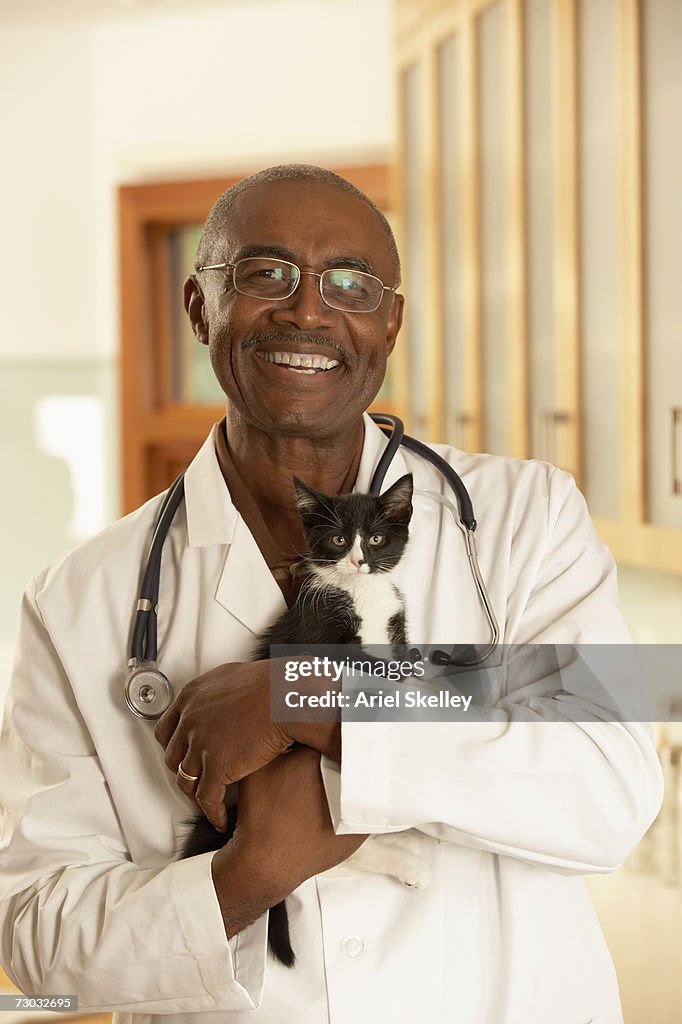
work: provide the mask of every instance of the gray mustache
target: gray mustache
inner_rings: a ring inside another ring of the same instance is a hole
[[[243,341],[241,347],[245,351],[258,346],[271,343],[281,345],[283,350],[293,343],[301,343],[319,347],[332,348],[346,364],[352,368],[358,364],[358,357],[325,335],[319,333],[300,331],[296,332],[262,331],[248,335]]]

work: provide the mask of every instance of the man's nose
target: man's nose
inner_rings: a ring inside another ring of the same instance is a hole
[[[325,327],[333,327],[336,322],[336,312],[324,302],[320,293],[319,284],[319,277],[309,272],[302,272],[300,280],[294,293],[286,299],[273,304],[272,320],[280,324],[292,324],[298,328]]]

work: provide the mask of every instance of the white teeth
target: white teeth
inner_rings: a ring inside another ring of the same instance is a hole
[[[279,364],[288,365],[290,369],[295,369],[299,372],[313,373],[319,370],[330,370],[339,365],[339,361],[322,355],[313,355],[290,352],[258,352],[260,356],[267,361]]]

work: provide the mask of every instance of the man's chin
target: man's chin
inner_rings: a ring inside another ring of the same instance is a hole
[[[315,438],[322,440],[338,436],[354,429],[360,424],[365,408],[360,406],[350,407],[346,404],[342,410],[325,403],[316,403],[310,401],[306,403],[294,402],[286,409],[279,409],[276,414],[272,408],[257,410],[252,407],[237,415],[250,426],[273,437],[284,436],[292,438]]]
[[[228,409],[243,422],[269,434],[295,437],[332,437],[356,428],[363,415],[374,401],[380,388],[380,381],[370,389],[365,378],[363,389],[359,389],[345,366],[328,372],[333,380],[317,382],[304,375],[289,374],[290,380],[267,376],[251,382],[251,387],[238,390],[233,387],[228,398]]]

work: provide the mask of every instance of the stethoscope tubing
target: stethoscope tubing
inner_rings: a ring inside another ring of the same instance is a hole
[[[373,420],[389,438],[389,442],[376,468],[370,487],[370,494],[380,494],[385,475],[398,447],[403,446],[419,455],[437,468],[445,478],[457,497],[460,519],[467,530],[472,532],[476,531],[476,521],[471,500],[467,490],[460,477],[444,459],[422,442],[404,433],[404,425],[399,418],[387,413],[369,414]],[[384,424],[392,426],[391,432],[383,430]]]
[[[158,606],[161,560],[164,544],[178,508],[184,497],[184,472],[175,479],[169,489],[162,505],[153,536],[137,604],[129,664],[134,661],[156,662],[158,654],[157,636]]]

